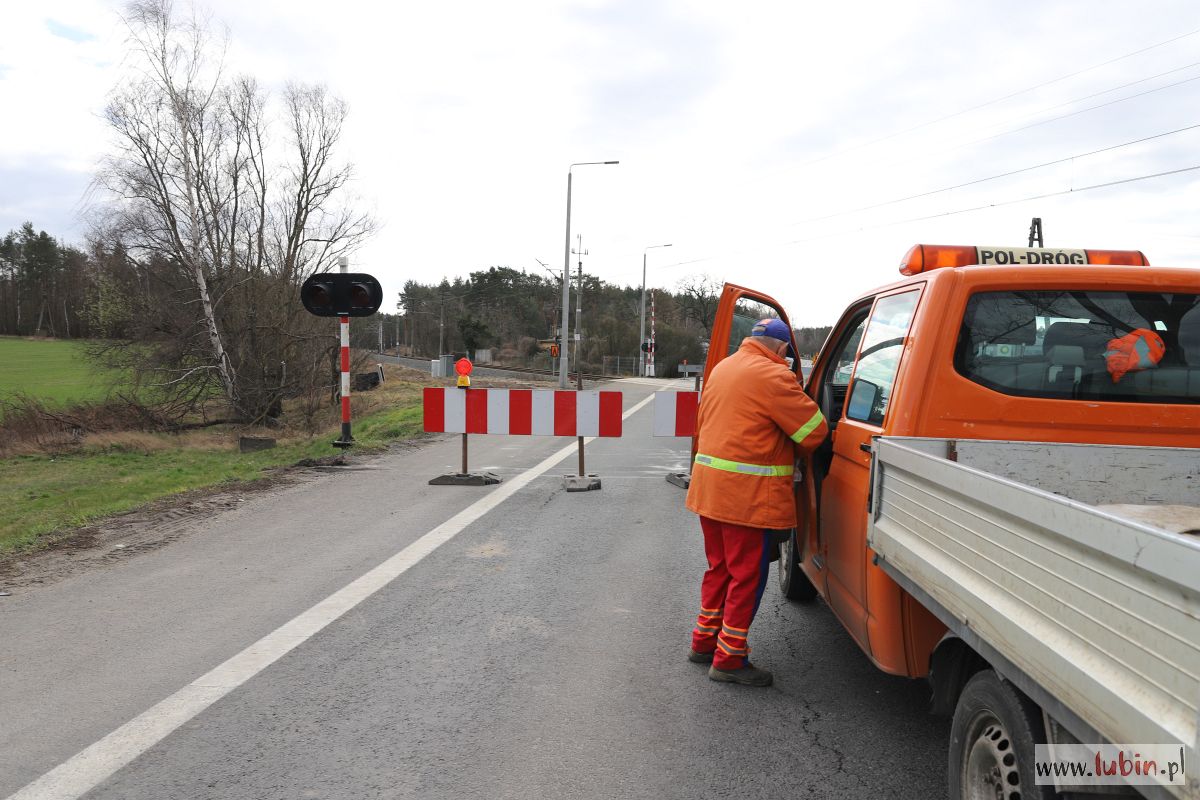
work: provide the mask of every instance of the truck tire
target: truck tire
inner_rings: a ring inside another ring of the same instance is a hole
[[[968,681],[959,697],[952,722],[948,761],[949,797],[953,800],[1054,800],[1057,796],[1052,785],[1036,785],[1033,764],[1035,744],[1045,741],[1041,711],[1036,705],[990,668],[977,673]]]
[[[799,602],[810,602],[818,596],[816,589],[801,568],[798,558],[799,551],[797,537],[797,531],[793,529],[790,536],[780,544],[780,556],[778,562],[778,579],[781,592],[787,599]]]

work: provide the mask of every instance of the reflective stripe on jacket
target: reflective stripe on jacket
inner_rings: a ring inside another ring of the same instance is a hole
[[[792,485],[795,458],[816,448],[827,436],[827,425],[815,402],[807,396],[784,360],[753,337],[747,337],[736,353],[721,361],[710,374],[701,394],[697,422],[698,436],[697,453],[686,505],[694,513],[724,522],[765,529],[787,529],[796,525],[796,511]]]

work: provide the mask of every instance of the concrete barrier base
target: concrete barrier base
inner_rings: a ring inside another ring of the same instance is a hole
[[[666,481],[683,489],[688,489],[690,485],[690,481],[691,477],[689,473],[679,472],[681,473],[668,473],[666,476]]]
[[[429,485],[476,486],[483,486],[501,483],[501,478],[491,473],[485,472],[483,473],[453,473],[441,475],[430,480]]]
[[[571,492],[576,492],[598,490],[602,489],[601,478],[597,475],[565,475],[563,478],[563,485],[566,491]]]

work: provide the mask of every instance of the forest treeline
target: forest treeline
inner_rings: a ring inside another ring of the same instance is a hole
[[[462,354],[488,347],[497,361],[531,364],[549,360],[546,344],[554,338],[561,314],[561,282],[552,277],[508,267],[493,267],[432,285],[408,280],[399,299],[401,350],[421,357],[437,353],[441,342],[443,352]],[[582,279],[582,301],[577,300],[580,278],[573,275],[568,338],[574,340],[577,305],[582,307],[582,341],[580,357],[585,372],[633,373],[640,348],[641,286],[617,286],[585,272]],[[655,339],[656,375],[673,376],[679,363],[703,363],[722,284],[706,276],[691,276],[669,289],[648,290],[646,304],[646,336],[650,335],[652,311]],[[829,328],[806,328],[796,330],[798,348],[803,355],[817,352]],[[385,332],[385,342],[394,340],[398,331]]]
[[[421,356],[437,353],[440,342],[444,353],[465,353],[488,347],[497,361],[532,365],[550,361],[548,345],[560,323],[562,301],[560,280],[508,267],[493,267],[431,285],[408,281],[400,298],[402,350]],[[585,372],[634,373],[640,350],[640,287],[618,286],[583,273],[581,300],[578,296],[580,279],[573,275],[567,340],[572,341],[577,327],[576,306],[581,306],[581,346],[579,356]],[[674,366],[686,360],[692,364],[702,362],[720,286],[700,278],[684,282],[676,291],[656,290],[647,293],[646,322],[647,339],[653,322],[658,375],[674,374]],[[572,369],[576,366],[572,347]]]
[[[551,277],[509,267],[492,267],[434,284],[409,281],[395,304],[388,300],[378,316],[353,322],[353,345],[365,349],[376,349],[382,337],[384,348],[430,359],[440,352],[466,354],[490,348],[494,360],[531,365],[551,361],[545,344],[555,335],[561,313],[561,282]],[[148,334],[136,320],[134,310],[172,290],[155,278],[162,270],[141,268],[122,246],[95,243],[83,248],[66,244],[28,223],[0,238],[0,335],[125,339]],[[721,284],[702,275],[685,279],[670,289],[655,289],[647,294],[646,325],[648,337],[653,310],[658,375],[673,375],[676,364],[703,362]],[[586,372],[633,373],[639,351],[640,287],[620,286],[583,274],[582,323],[582,360]],[[804,356],[816,353],[828,332],[828,327],[796,329],[798,349]],[[570,333],[573,337],[579,278],[572,280]],[[329,325],[330,341],[337,332]]]

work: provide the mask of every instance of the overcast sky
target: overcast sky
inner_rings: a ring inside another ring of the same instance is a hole
[[[538,259],[561,271],[564,255],[566,177],[571,162],[620,160],[620,165],[575,167],[571,236],[582,234],[585,271],[617,284],[639,285],[644,247],[671,242],[672,248],[649,251],[649,285],[674,288],[686,275],[702,274],[764,290],[782,302],[796,325],[830,324],[853,296],[897,278],[897,263],[913,243],[1024,245],[1031,217],[1042,216],[1048,246],[1143,249],[1153,263],[1200,267],[1200,169],[1102,188],[1088,187],[1200,166],[1200,126],[1200,106],[1200,5],[1193,0],[1038,2],[662,2],[658,0],[374,3],[360,0],[214,0],[206,5],[232,32],[228,66],[276,88],[288,80],[324,83],[351,105],[343,154],[357,166],[356,193],[384,226],[353,264],[383,280],[389,311],[405,279],[427,282],[497,265],[539,271]],[[82,242],[80,214],[91,173],[111,139],[99,117],[108,93],[123,74],[122,4],[105,0],[6,3],[0,49],[0,233],[29,221],[68,242]]]

